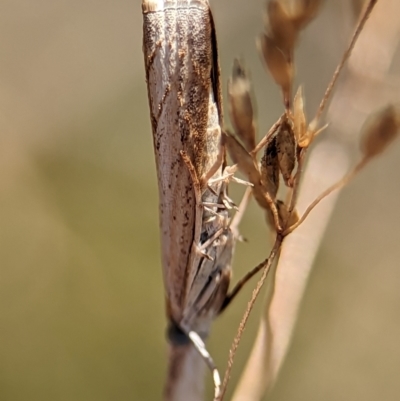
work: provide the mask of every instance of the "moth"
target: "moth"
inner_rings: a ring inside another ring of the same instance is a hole
[[[220,76],[215,28],[208,0],[143,0],[143,47],[151,122],[159,192],[162,269],[166,296],[166,310],[169,323],[169,342],[177,346],[190,340],[203,357],[213,373],[216,399],[220,389],[220,378],[213,362],[204,344],[212,322],[226,303],[231,274],[231,265],[236,237],[230,227],[229,210],[232,204],[226,193],[227,183],[232,174],[226,165],[224,145],[222,141],[221,127],[223,123]]]

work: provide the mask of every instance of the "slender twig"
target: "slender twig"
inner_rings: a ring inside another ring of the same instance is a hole
[[[365,24],[378,0],[370,0],[357,24],[351,40],[346,50],[343,55],[341,60],[335,71],[322,99],[318,108],[314,121],[318,122],[332,93],[332,91],[346,62],[349,58],[359,36],[363,29]],[[294,209],[297,202],[298,192],[301,180],[303,163],[308,149],[304,148],[299,155],[298,160],[298,167],[294,182],[293,192],[288,210],[289,210],[289,217]],[[291,230],[284,235],[286,235],[294,230]]]
[[[283,120],[286,116],[285,112],[271,127],[268,132],[261,140],[257,145],[250,153],[252,156],[256,156],[258,152],[266,146],[274,134],[281,124]]]
[[[354,170],[343,178],[341,182],[333,186],[326,191],[311,204],[297,224],[290,227],[280,235],[278,232],[274,245],[268,258],[260,266],[265,266],[263,273],[254,290],[238,329],[230,350],[228,364],[224,377],[221,392],[221,396],[219,400],[223,399],[230,376],[236,352],[248,319],[255,302],[270,270],[272,264],[279,253],[284,237],[293,231],[307,216],[318,202],[334,190],[351,180],[354,176],[366,163],[362,161]],[[378,0],[370,0],[364,11],[364,12],[358,23],[349,45],[333,75],[317,111],[314,121],[317,122],[321,116],[331,95],[333,89],[344,66],[350,55],[361,32],[374,7]],[[289,219],[286,221],[290,221],[290,215],[295,208],[297,201],[299,189],[303,171],[303,166],[307,150],[308,149],[304,148],[298,152],[298,166],[294,181],[289,207]],[[251,153],[252,157],[256,155],[258,151],[266,145],[286,116],[284,113],[280,118],[271,128],[265,136]],[[254,270],[260,269],[263,267],[257,266]],[[234,295],[235,288],[232,293]]]
[[[222,401],[230,378],[230,374],[232,369],[236,352],[238,347],[247,322],[256,300],[264,284],[269,272],[273,262],[278,254],[282,244],[283,238],[282,236],[278,234],[273,247],[268,258],[262,262],[264,270],[262,275],[253,291],[252,296],[248,304],[245,312],[240,323],[238,328],[237,333],[233,341],[229,354],[228,364],[224,376],[223,383],[221,389],[221,396],[218,401]]]
[[[344,53],[340,62],[336,69],[328,86],[322,99],[317,111],[314,121],[318,121],[323,112],[328,101],[331,95],[331,93],[344,66],[346,62],[350,56],[353,49],[359,36],[362,31],[365,24],[378,0],[370,0],[363,13],[359,20],[349,45]]]
[[[265,267],[265,266],[268,261],[268,259],[267,259],[262,262],[256,266],[242,277],[237,283],[233,289],[226,297],[224,301],[223,305],[221,309],[221,312],[228,306],[240,291],[245,284],[256,274]]]
[[[302,149],[298,149],[297,160],[297,169],[296,174],[293,181],[293,188],[292,188],[290,200],[288,210],[289,216],[288,221],[290,221],[290,216],[295,208],[297,201],[299,190],[300,188],[301,178],[303,171],[305,157],[306,153],[306,149],[304,148]]]

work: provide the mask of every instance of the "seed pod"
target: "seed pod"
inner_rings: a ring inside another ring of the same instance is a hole
[[[287,121],[284,121],[281,126],[277,134],[276,139],[276,144],[280,171],[281,171],[285,184],[290,187],[292,186],[292,182],[291,175],[293,170],[295,166],[296,158],[296,146],[294,133],[290,125]]]
[[[265,62],[269,72],[276,83],[281,87],[285,103],[290,100],[290,90],[294,73],[293,65],[287,58],[281,49],[278,48],[274,40],[266,34],[262,34],[257,43],[257,47]]]
[[[362,129],[361,150],[365,158],[370,158],[382,153],[386,148],[396,137],[399,131],[400,125],[400,110],[391,105],[390,105],[372,116],[367,120]]]
[[[256,145],[255,140],[255,129],[254,114],[251,96],[251,84],[242,65],[239,60],[235,59],[232,72],[232,75],[228,82],[229,107],[230,117],[236,133],[238,137],[242,140],[247,150],[250,151],[254,149]]]
[[[267,191],[270,195],[272,199],[275,199],[279,186],[279,164],[277,151],[276,140],[276,135],[267,145],[263,156],[261,160],[261,176],[262,182]]]

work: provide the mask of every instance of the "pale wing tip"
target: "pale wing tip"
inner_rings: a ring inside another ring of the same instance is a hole
[[[142,0],[142,11],[144,14],[146,13],[158,11],[164,9],[164,0]]]

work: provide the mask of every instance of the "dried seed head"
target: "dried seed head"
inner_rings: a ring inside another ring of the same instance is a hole
[[[390,105],[372,116],[367,120],[362,129],[361,150],[365,158],[371,158],[383,152],[390,143],[395,139],[399,132],[400,124],[400,109],[393,106],[394,105]]]
[[[322,2],[322,0],[296,0],[295,3],[297,6],[296,14],[294,17],[294,21],[296,25],[297,25],[299,29],[304,29],[316,16],[318,12]]]
[[[275,199],[277,192],[279,188],[279,165],[277,149],[276,142],[276,137],[273,137],[271,141],[267,145],[263,156],[261,160],[261,176],[262,182],[267,191],[270,195],[272,199]]]
[[[303,94],[302,87],[300,86],[294,98],[293,105],[293,129],[296,141],[298,146],[302,148],[307,148],[312,143],[313,139],[323,131],[327,126],[326,125],[318,129],[319,121],[318,117],[313,119],[307,127],[306,117],[304,110],[304,99]]]
[[[230,117],[236,133],[243,142],[247,150],[250,151],[254,149],[256,145],[255,140],[255,129],[254,114],[251,96],[251,85],[242,64],[235,58],[233,68],[232,75],[228,82],[229,107]]]
[[[243,146],[239,142],[234,136],[229,133],[224,133],[224,141],[228,150],[230,156],[233,162],[237,165],[239,169],[248,179],[250,183],[254,184],[259,185],[260,181],[260,174],[254,160]]]
[[[263,58],[270,73],[275,81],[282,89],[285,104],[288,104],[290,97],[290,90],[294,73],[293,65],[281,49],[278,48],[274,40],[266,34],[262,34],[257,43],[259,51]]]
[[[294,133],[290,125],[287,121],[284,121],[278,131],[276,138],[276,143],[279,165],[280,170],[282,174],[284,181],[287,186],[292,187],[292,179],[291,175],[295,166],[296,158],[296,145]]]
[[[269,3],[278,3],[278,7],[274,4],[271,6],[272,10],[271,15],[277,13],[279,17],[279,15],[283,14],[286,16],[286,20],[290,22],[294,31],[296,31],[296,35],[298,35],[299,31],[305,28],[307,24],[311,22],[316,16],[318,12],[323,1],[321,0],[273,0]],[[283,21],[284,24],[288,24],[289,22]]]
[[[294,24],[292,16],[288,13],[282,1],[278,0],[272,0],[268,3],[267,10],[267,31],[269,32],[269,36],[273,38],[276,45],[279,49],[283,51],[285,55],[289,57],[292,53],[298,36],[298,27]]]
[[[270,199],[268,202],[268,195],[261,179],[261,175],[257,165],[253,158],[239,142],[234,136],[229,133],[224,133],[224,141],[231,157],[234,163],[236,163],[240,171],[246,176],[248,180],[253,186],[253,195],[259,206],[266,210],[270,209],[269,201],[272,202]]]
[[[304,111],[304,102],[302,86],[300,86],[294,98],[293,105],[293,128],[296,140],[300,147],[306,134],[307,128],[306,117]]]

